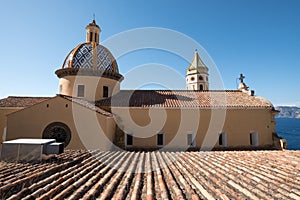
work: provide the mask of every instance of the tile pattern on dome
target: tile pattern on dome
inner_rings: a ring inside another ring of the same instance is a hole
[[[82,45],[77,51],[75,55],[74,54],[73,63],[73,68],[92,68],[92,49],[91,45]]]
[[[73,67],[74,68],[93,68],[92,61],[92,53],[93,49],[91,44],[84,44],[76,51],[74,55],[73,54],[73,49],[71,52],[68,56],[64,64],[63,68]],[[112,59],[109,57],[111,56],[107,49],[100,45],[98,45],[97,48],[97,56],[98,60],[97,65],[97,69],[102,70],[104,70],[113,71],[112,63]],[[72,66],[69,66],[71,61],[72,61]]]
[[[97,67],[98,69],[103,70],[113,71],[112,62],[111,58],[110,58],[109,54],[106,49],[98,45],[97,47],[98,53],[97,52],[98,60]]]

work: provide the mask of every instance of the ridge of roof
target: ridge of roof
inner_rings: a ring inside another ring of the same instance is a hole
[[[139,92],[156,91],[165,92],[163,91],[170,92],[188,92],[192,93],[199,92],[235,92],[242,93],[242,91],[238,90],[186,90],[178,89],[172,90],[174,89],[170,90],[165,90],[161,89],[157,90],[147,90],[149,89],[139,90],[129,89],[127,90],[120,90],[120,92],[133,91]]]
[[[49,99],[53,97],[41,96],[9,96],[5,98],[36,98],[34,99],[43,98],[48,98]]]

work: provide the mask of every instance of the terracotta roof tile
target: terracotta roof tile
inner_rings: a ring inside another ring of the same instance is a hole
[[[9,96],[9,97],[2,99],[0,99],[0,107],[28,107],[46,100],[50,99],[52,97],[23,97],[13,96]]]
[[[95,150],[90,152],[82,151],[66,150],[66,152],[57,156],[57,159],[37,164],[21,164],[0,162],[0,199],[97,199],[219,199],[272,199],[276,198],[287,199],[300,199],[300,151],[264,151],[188,152],[136,152],[114,151],[101,151]]]
[[[267,108],[271,109],[273,106],[270,102],[260,97],[252,96],[240,91],[235,90],[217,91],[198,91],[176,90],[121,90],[120,92],[113,96],[107,99],[102,100],[97,102],[96,105],[101,106],[126,107],[192,107],[206,108],[219,107],[242,108]]]

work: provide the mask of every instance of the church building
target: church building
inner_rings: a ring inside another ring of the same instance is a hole
[[[268,100],[254,95],[254,91],[249,90],[244,81],[245,77],[241,75],[239,88],[235,90],[209,90],[209,69],[201,59],[196,50],[186,72],[186,90],[120,90],[121,83],[124,78],[119,72],[119,67],[112,53],[100,43],[101,29],[94,20],[86,26],[86,42],[80,44],[70,51],[59,70],[54,71],[58,78],[59,93],[53,97],[28,97],[10,96],[0,100],[0,142],[20,138],[52,138],[64,143],[66,149],[98,149],[107,150],[111,149],[140,150],[173,149],[261,149],[280,149],[284,147],[283,140],[277,136],[275,117],[278,112]]]

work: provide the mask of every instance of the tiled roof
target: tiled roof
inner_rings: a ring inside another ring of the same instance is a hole
[[[62,95],[57,95],[60,96],[70,101],[78,104],[89,109],[98,113],[106,116],[110,117],[114,116],[112,114],[96,106],[94,102],[90,102],[84,99],[75,97],[68,96]]]
[[[194,107],[205,108],[218,107],[241,108],[267,108],[271,109],[273,107],[271,103],[261,97],[251,96],[243,92],[234,90],[230,91],[198,91],[176,90],[121,90],[120,92],[113,96],[107,99],[96,102],[100,106],[105,106],[110,105],[114,107],[181,107]]]
[[[9,96],[9,97],[2,99],[0,99],[0,107],[28,107],[46,100],[50,99],[52,97],[23,97],[13,96]]]
[[[194,152],[148,152],[94,151],[93,156],[85,151],[72,151],[68,150],[53,160],[37,164],[0,163],[0,198],[7,199],[110,199],[300,199],[300,151],[260,151]],[[133,171],[140,171],[143,173],[130,173]]]

